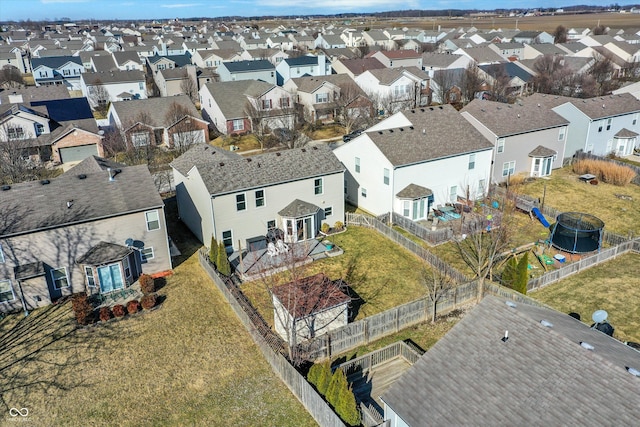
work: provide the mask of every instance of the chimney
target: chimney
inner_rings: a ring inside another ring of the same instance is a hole
[[[111,172],[111,168],[107,168],[108,173],[109,177],[109,181],[111,182],[115,181],[114,177]]]

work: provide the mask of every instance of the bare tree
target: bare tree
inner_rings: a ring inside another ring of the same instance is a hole
[[[511,91],[510,78],[507,72],[504,64],[491,64],[486,73],[490,75],[492,82],[491,87],[492,93],[495,99],[501,102],[507,102],[507,97]]]
[[[110,98],[109,92],[108,91],[100,79],[98,79],[88,88],[89,94],[88,98],[95,111],[104,116],[106,115]]]
[[[427,292],[427,296],[431,304],[432,313],[431,322],[435,323],[437,315],[437,307],[438,303],[449,291],[457,286],[457,284],[455,280],[449,276],[433,268],[423,265],[421,272],[422,283],[425,287]]]
[[[179,155],[187,151],[192,145],[204,142],[202,129],[193,118],[188,108],[174,101],[170,106],[165,117],[165,121],[170,129],[170,139],[169,144]]]
[[[463,102],[466,103],[471,102],[475,97],[476,93],[480,90],[480,86],[482,82],[482,78],[480,77],[479,70],[477,63],[473,62],[466,67],[464,75],[461,90],[462,90]]]
[[[569,76],[573,74],[564,63],[563,57],[555,55],[547,54],[538,58],[532,66],[536,74],[533,79],[534,88],[538,93],[557,94],[561,94],[565,84],[563,83]]]
[[[555,44],[560,43],[565,43],[567,40],[568,32],[567,28],[562,25],[558,25],[552,34],[554,37],[554,42]]]
[[[33,145],[33,136],[29,131],[25,131],[22,127],[14,126],[5,121],[0,127],[0,181],[7,183],[15,183],[27,180],[34,179],[37,175],[38,164],[33,162],[29,158],[29,152]]]
[[[598,25],[592,30],[592,34],[595,35],[603,35],[605,34],[607,30],[605,26],[603,25]]]
[[[598,96],[606,94],[617,87],[617,79],[613,79],[614,65],[610,54],[604,53],[594,52],[593,57],[593,62],[588,72],[595,80],[598,92],[596,95]]]
[[[188,72],[185,68],[183,75],[183,79],[181,83],[180,87],[183,93],[190,97],[194,104],[198,99],[198,90],[197,83],[194,79]]]
[[[435,71],[432,80],[432,89],[434,92],[436,102],[443,104],[450,102],[449,95],[449,91],[455,86],[460,86],[460,75],[456,70],[448,69]]]
[[[372,104],[355,82],[351,81],[339,85],[339,92],[334,101],[336,105],[336,114],[344,128],[346,133],[351,132],[354,128],[361,127],[371,119],[372,111]]]
[[[304,146],[308,141],[300,131],[300,112],[289,97],[279,100],[275,106],[272,100],[265,97],[261,97],[253,99],[247,99],[245,105],[244,112],[251,122],[252,131],[262,150],[271,146],[272,142],[276,141],[279,142],[288,148],[296,148]],[[273,135],[273,130],[277,130],[275,139]]]
[[[0,71],[0,87],[11,88],[17,88],[24,87],[25,85],[22,74],[19,69],[11,65],[5,65]]]

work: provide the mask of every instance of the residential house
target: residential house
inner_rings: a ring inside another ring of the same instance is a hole
[[[179,215],[181,219],[201,242],[208,244],[212,236],[226,247],[228,253],[247,248],[246,240],[265,235],[270,231],[280,229],[285,242],[292,243],[313,239],[317,236],[323,221],[331,225],[344,220],[344,199],[343,194],[344,168],[328,146],[322,145],[261,154],[246,158],[213,146],[203,144],[193,148],[172,162]]]
[[[85,71],[79,57],[65,56],[57,56],[59,57],[31,58],[31,64],[32,72],[36,86],[45,85],[63,85],[70,90],[80,90],[80,76]]]
[[[289,34],[288,37],[294,42],[294,46],[296,50],[304,51],[314,49],[315,45],[315,40],[312,36],[308,35],[298,34]]]
[[[415,221],[427,219],[430,211],[438,205],[457,201],[457,197],[469,194],[473,199],[485,196],[490,177],[492,145],[450,105],[402,111],[378,123],[354,139],[336,148],[334,152],[347,169],[345,194],[347,202],[375,215],[394,212]]]
[[[564,56],[567,52],[558,46],[554,44],[546,43],[536,43],[532,44],[524,44],[521,59],[525,60],[530,59],[536,59],[541,56],[548,55],[559,55]]]
[[[315,56],[311,55],[307,55],[294,58],[283,59],[276,67],[277,84],[281,86],[288,80],[291,78],[307,76],[325,76],[331,73],[331,65],[326,60],[326,56],[322,54]]]
[[[435,72],[441,70],[466,69],[472,61],[470,58],[464,55],[460,55],[440,53],[422,53],[422,70],[426,72],[429,78],[433,78]]]
[[[474,100],[461,109],[461,115],[484,136],[493,147],[493,163],[491,181],[497,183],[506,181],[513,175],[522,174],[533,177],[549,176],[553,169],[562,167],[565,156],[565,146],[569,133],[569,121],[545,106],[540,105],[531,96],[515,104],[507,104],[491,101]]]
[[[366,41],[364,40],[363,33],[357,29],[347,28],[340,34],[340,38],[343,40],[345,47],[350,48],[365,46],[367,45]]]
[[[161,56],[156,54],[152,56],[146,57],[147,66],[152,74],[158,71],[166,69],[179,68],[183,67],[191,63],[191,57],[188,55],[171,55]]]
[[[381,47],[387,50],[392,50],[396,48],[396,43],[393,39],[392,41],[382,30],[372,29],[371,30],[362,32],[363,40],[366,44],[366,45],[371,47],[376,46]]]
[[[416,67],[400,68],[401,69],[389,68],[368,70],[358,76],[353,80],[368,94],[383,114],[395,113],[401,109],[428,105],[430,102],[429,78],[424,72]]]
[[[230,62],[242,60],[241,51],[237,51],[229,49],[199,49],[192,55],[192,63],[201,68],[216,68],[223,62]]]
[[[136,148],[146,146],[165,146],[169,148],[185,149],[186,147],[208,141],[208,122],[202,119],[188,95],[176,95],[169,99],[163,98],[154,98],[114,102],[110,105],[107,116],[111,127],[116,127],[122,131],[127,143]]]
[[[370,57],[371,58],[342,59],[338,59],[332,62],[331,66],[334,72],[338,74],[346,74],[354,79],[361,74],[368,70],[381,69],[387,68],[378,59]]]
[[[492,64],[508,62],[503,57],[493,50],[487,46],[479,46],[467,48],[459,48],[452,53],[459,55],[464,55],[479,65],[485,65]]]
[[[523,58],[524,48],[525,44],[521,43],[516,43],[513,42],[509,43],[491,43],[487,46],[493,50],[505,59],[509,61],[519,60]]]
[[[517,61],[503,63],[482,65],[478,66],[479,74],[492,89],[494,98],[505,98],[510,95],[521,95],[528,92],[534,76],[532,72],[523,67]]]
[[[512,42],[519,43],[529,44],[538,43],[554,43],[554,36],[544,31],[522,31],[512,37]]]
[[[195,65],[188,65],[182,68],[176,68],[157,71],[153,76],[155,83],[159,90],[161,97],[169,97],[184,94],[195,97],[198,89],[196,67]]]
[[[226,82],[240,80],[261,80],[268,83],[276,84],[276,75],[275,66],[267,60],[258,60],[254,61],[224,62],[218,66],[217,71],[221,82]]]
[[[393,51],[379,51],[369,54],[368,57],[376,58],[388,68],[405,68],[414,66],[422,70],[422,53],[419,53],[413,50],[397,50]]]
[[[588,28],[582,28],[572,27],[567,30],[567,39],[571,41],[577,41],[591,33],[591,30]]]
[[[262,131],[267,127],[271,129],[282,128],[291,128],[293,124],[293,102],[289,93],[281,87],[273,84],[255,80],[237,80],[239,81],[216,82],[208,83],[202,87],[199,92],[200,102],[204,118],[208,120],[223,134],[242,134],[257,131],[254,127],[259,125]]]
[[[612,92],[614,95],[625,93],[629,93],[635,97],[635,98],[640,99],[640,82],[634,82],[636,83],[631,83],[624,86]]]
[[[325,34],[319,33],[315,40],[314,45],[315,49],[322,48],[326,49],[333,48],[343,48],[348,47],[344,39],[339,35]]]
[[[267,38],[266,42],[269,49],[277,49],[283,51],[288,51],[293,50],[294,46],[294,42],[289,38],[285,36],[279,36],[272,34]]]
[[[113,59],[118,69],[125,71],[134,70],[145,71],[144,63],[136,52],[132,51],[121,51],[112,53]]]
[[[624,425],[634,424],[640,416],[639,355],[637,350],[564,313],[522,302],[516,303],[488,295],[381,395],[385,421],[389,427],[423,427],[437,425],[535,425],[540,426],[574,424],[579,425],[607,424]]]
[[[284,84],[283,89],[292,94],[295,103],[302,107],[306,121],[314,124],[316,121],[329,122],[343,119],[341,115],[346,114],[350,123],[357,123],[372,117],[372,104],[364,91],[346,74],[333,74],[328,76],[314,77],[310,76],[290,79]]]
[[[81,76],[81,89],[83,94],[89,101],[92,108],[107,105],[111,102],[134,99],[147,99],[145,73],[135,70],[130,71],[92,72],[83,73]]]
[[[347,294],[346,285],[341,279],[332,280],[322,272],[314,275],[280,285],[274,287],[271,293],[274,312],[274,321],[275,331],[288,343],[293,345],[344,326],[348,325],[349,303],[351,299]]]
[[[569,158],[579,151],[605,156],[612,152],[622,156],[633,153],[633,148],[638,146],[638,134],[640,134],[640,100],[628,93],[584,99],[580,99],[564,97],[544,96],[540,94],[535,94],[531,97],[537,102],[550,108],[570,122],[566,145],[565,158]]]
[[[3,187],[0,210],[7,226],[0,230],[0,311],[5,313],[21,310],[31,310],[51,304],[63,297],[79,292],[91,294],[104,294],[130,287],[142,273],[155,274],[172,269],[163,204],[146,165],[126,167],[98,158],[91,157],[56,178],[21,183]]]
[[[267,60],[276,66],[283,60],[289,58],[289,52],[278,49],[268,48],[270,49],[262,49],[246,50],[241,53],[241,60]]]
[[[0,46],[0,70],[7,66],[11,66],[16,68],[21,73],[26,73],[27,69],[25,63],[23,59],[22,52],[17,48],[1,49],[5,46]]]

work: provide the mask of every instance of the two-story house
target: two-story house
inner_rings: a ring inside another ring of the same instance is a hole
[[[257,60],[253,61],[245,61],[223,62],[218,66],[217,71],[221,82],[224,82],[240,80],[261,80],[268,83],[276,84],[276,74],[275,67],[269,60]]]
[[[79,57],[65,56],[58,56],[56,57],[32,58],[31,63],[32,72],[36,86],[45,85],[64,85],[70,90],[80,90],[80,79],[81,75],[85,70],[82,62]]]
[[[474,199],[485,196],[490,177],[492,145],[450,105],[443,105],[402,111],[378,123],[359,136],[335,149],[334,153],[347,169],[345,194],[348,202],[375,215],[394,212],[413,220],[427,219],[431,209],[438,205],[457,201],[458,196]]]
[[[540,105],[529,97],[513,105],[490,101],[474,100],[461,110],[461,115],[484,136],[493,147],[493,165],[491,178],[492,182],[505,182],[511,176],[522,173],[527,176],[538,177],[550,175],[553,169],[562,167],[567,139],[570,134],[569,121],[545,106]]]
[[[298,242],[315,238],[322,223],[334,224],[344,220],[344,199],[342,190],[344,182],[344,168],[328,146],[322,145],[261,154],[246,158],[210,145],[203,144],[195,147],[172,162],[179,214],[181,219],[202,243],[208,244],[212,236],[219,242],[223,242],[229,253],[247,248],[246,240],[259,236],[266,236],[268,232],[279,229],[285,242]]]
[[[114,165],[102,159],[91,157],[58,177],[46,180],[20,183],[2,188],[0,211],[3,219],[0,231],[0,313],[33,309],[51,304],[59,298],[83,291],[92,294],[113,292],[128,287],[143,273],[159,273],[172,269],[163,204],[147,167]]]
[[[376,58],[388,68],[416,67],[422,70],[422,53],[417,52],[414,50],[410,50],[402,49],[404,50],[386,51],[379,51],[369,54],[368,57]]]
[[[429,105],[429,78],[424,72],[416,67],[409,67],[399,69],[389,68],[368,70],[357,76],[354,80],[372,99],[382,114],[394,113],[402,109]]]
[[[110,102],[135,99],[147,99],[145,73],[135,70],[129,71],[91,72],[83,73],[81,77],[81,89],[83,94],[89,101],[92,107],[105,106]]]
[[[292,78],[307,76],[324,76],[332,73],[330,63],[326,61],[326,57],[323,53],[316,56],[312,55],[300,56],[301,57],[283,59],[276,67],[277,84],[281,86],[288,80]]]

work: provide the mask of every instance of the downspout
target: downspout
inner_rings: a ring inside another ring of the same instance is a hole
[[[21,301],[23,308],[25,318],[26,317],[29,315],[29,312],[26,305],[24,294],[21,284],[21,280],[17,280],[18,285],[20,292]]]

